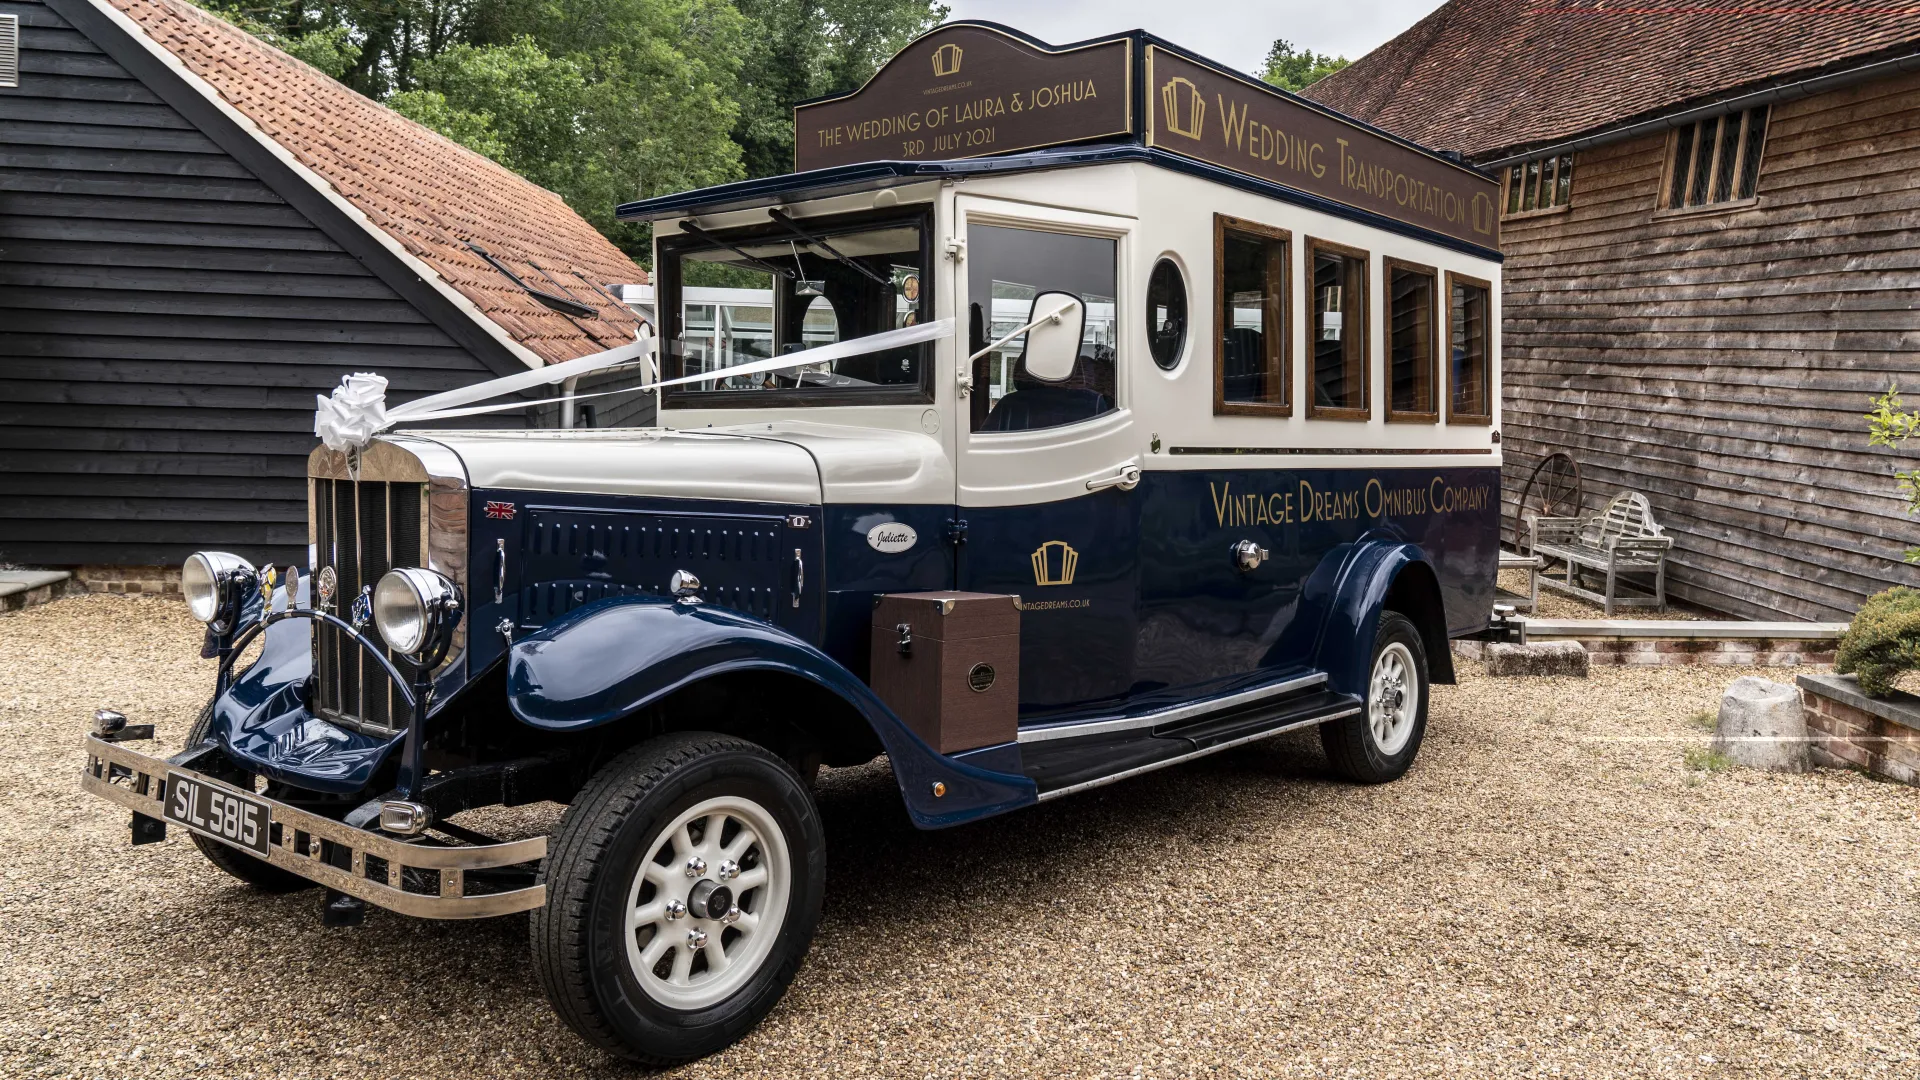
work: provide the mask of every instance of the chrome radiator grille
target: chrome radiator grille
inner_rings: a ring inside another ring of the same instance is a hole
[[[350,620],[352,604],[364,587],[373,587],[390,568],[427,566],[425,484],[419,482],[310,478],[316,574],[331,566],[338,579],[334,614]],[[407,721],[405,701],[377,662],[338,628],[318,623],[315,640],[313,708],[322,717],[364,729],[386,732],[396,730]],[[383,648],[390,660],[395,654]]]

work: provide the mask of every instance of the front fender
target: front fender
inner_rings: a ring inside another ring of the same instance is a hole
[[[1411,566],[1428,566],[1424,553],[1413,543],[1387,537],[1366,537],[1355,543],[1337,571],[1318,646],[1317,666],[1327,673],[1330,689],[1365,698],[1380,614],[1396,579]],[[1430,666],[1445,661],[1429,657]]]
[[[777,627],[727,609],[637,596],[612,598],[581,607],[512,645],[507,670],[508,704],[516,718],[532,727],[556,731],[585,730],[614,722],[703,679],[743,671],[773,671],[805,679],[837,695],[866,720],[885,747],[911,817],[922,828],[944,827],[1036,802],[1037,786],[1025,776],[989,771],[940,755],[910,730],[857,676],[809,643]],[[937,782],[945,795],[932,795]]]

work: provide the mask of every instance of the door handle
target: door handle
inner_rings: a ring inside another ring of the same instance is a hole
[[[1130,463],[1121,467],[1118,472],[1110,476],[1086,481],[1086,490],[1093,491],[1116,487],[1125,491],[1133,490],[1140,482],[1142,473],[1139,465]]]
[[[801,606],[801,598],[804,591],[804,562],[802,549],[795,548],[793,553],[795,576],[794,590],[791,597],[791,606],[796,609]]]

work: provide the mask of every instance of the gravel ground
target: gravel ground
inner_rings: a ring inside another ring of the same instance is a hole
[[[1332,782],[1313,737],[1288,736],[979,825],[926,835],[907,824],[883,766],[826,773],[820,794],[832,853],[824,927],[787,1001],[735,1049],[682,1070],[687,1077],[908,1076],[1920,1076],[1920,791],[1842,771],[1784,777],[1713,768],[1699,717],[1738,670],[1603,668],[1585,682],[1487,680],[1467,665],[1462,686],[1437,689],[1425,752],[1408,778],[1376,789]],[[129,849],[122,815],[76,791],[79,731],[103,703],[160,723],[162,749],[175,749],[211,677],[180,603],[98,595],[0,617],[0,763],[6,767],[0,852],[0,1074],[9,1077],[532,1077],[633,1075],[576,1040],[551,1014],[525,963],[526,918],[440,925],[375,912],[359,930],[323,930],[315,893],[263,898],[214,872],[183,837]]]
[[[1650,607],[1616,606],[1614,614],[1608,617],[1602,605],[1592,604],[1577,597],[1549,589],[1543,585],[1539,590],[1539,611],[1533,616],[1542,619],[1574,619],[1597,620],[1605,619],[1682,620],[1691,621],[1729,618],[1722,615],[1693,608],[1670,597],[1665,610]],[[1524,599],[1528,594],[1527,572],[1522,570],[1499,571],[1497,582],[1499,587]],[[1556,579],[1563,577],[1564,570],[1557,564],[1548,571]]]

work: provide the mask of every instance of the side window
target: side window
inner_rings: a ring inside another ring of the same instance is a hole
[[[1369,253],[1309,237],[1307,254],[1312,277],[1313,322],[1309,332],[1312,362],[1307,416],[1341,420],[1367,420],[1371,414],[1368,375],[1367,307]]]
[[[1187,296],[1184,280],[1178,267],[1169,259],[1161,258],[1150,273],[1146,302],[1146,312],[1149,349],[1156,365],[1169,372],[1178,366],[1185,345],[1187,318]]]
[[[1217,282],[1215,393],[1215,414],[1291,415],[1291,340],[1290,233],[1216,214],[1215,221],[1215,258]]]
[[[1491,287],[1489,282],[1449,272],[1448,345],[1449,395],[1448,422],[1454,423],[1489,424],[1491,419],[1490,303]]]
[[[1438,279],[1434,268],[1389,258],[1382,261],[1387,281],[1388,312],[1387,387],[1386,419],[1390,422],[1434,422],[1438,420],[1437,359],[1438,311]]]
[[[1025,335],[1015,336],[974,361],[969,428],[974,431],[1019,431],[1053,427],[1089,420],[1116,408],[1115,354],[1117,275],[1117,242],[1111,239],[999,226],[974,225],[969,228],[966,264],[968,276],[968,356],[978,352],[1032,320],[1034,297],[1047,292],[1067,292],[1082,299],[1086,313],[1080,356],[1072,371],[1061,379],[1045,379],[1028,370],[1024,361]]]

